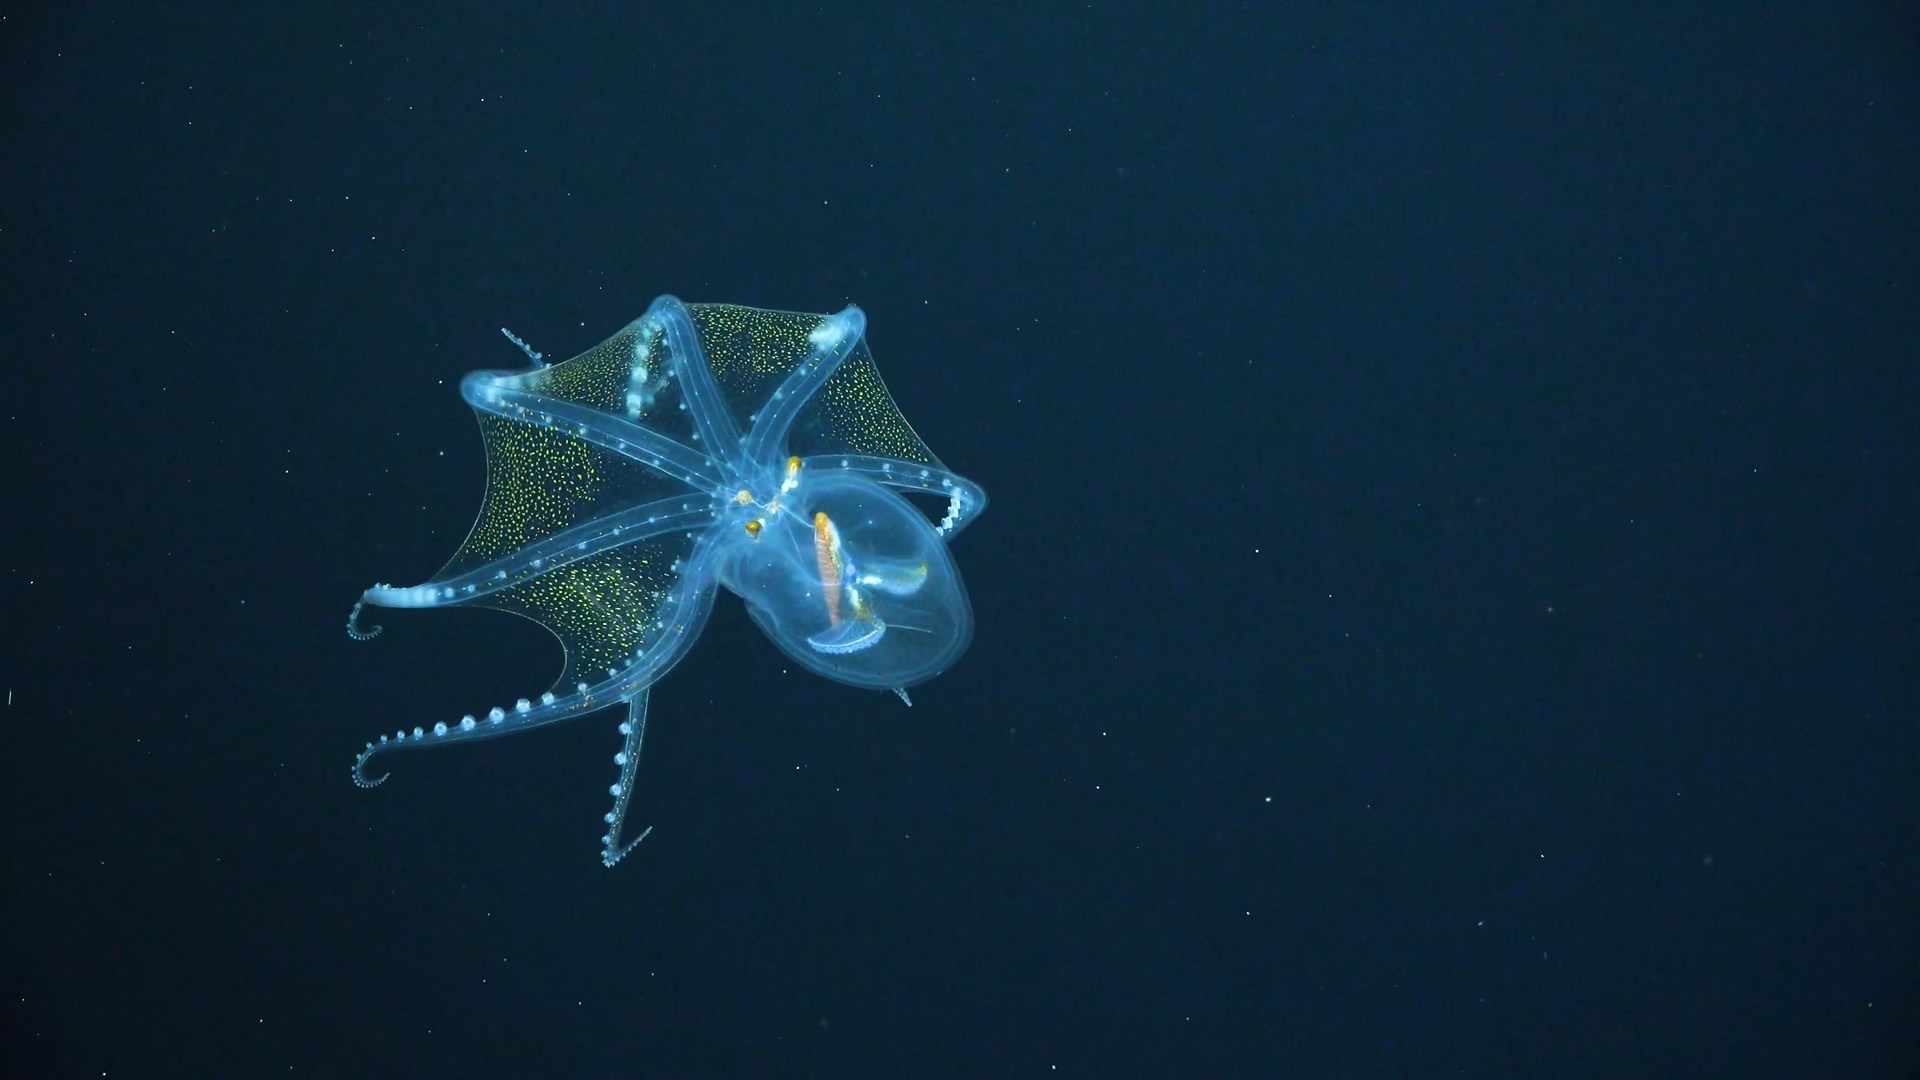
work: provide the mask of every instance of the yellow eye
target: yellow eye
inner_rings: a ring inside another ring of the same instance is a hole
[[[745,522],[745,531],[749,537],[757,539],[761,532],[763,527],[763,522],[759,519],[753,519]]]

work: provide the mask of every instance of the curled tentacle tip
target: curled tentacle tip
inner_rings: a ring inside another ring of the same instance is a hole
[[[604,866],[611,869],[628,854],[651,833],[653,826],[649,825],[642,831],[640,835],[616,851],[611,847],[612,841],[612,835],[603,836],[602,841],[604,845],[602,856]]]
[[[362,629],[357,625],[366,604],[366,593],[363,597],[352,606],[347,622],[347,631],[350,637],[356,640],[370,640],[380,635],[383,627],[377,624],[368,629]],[[375,586],[380,589],[385,586]]]
[[[372,789],[382,784],[391,776],[390,772],[382,774],[376,778],[368,779],[357,766],[352,777],[355,785],[363,789]]]

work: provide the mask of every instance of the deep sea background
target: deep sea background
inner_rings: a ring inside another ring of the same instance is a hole
[[[6,859],[0,1005],[8,1076],[691,1076],[1915,1077],[1920,1058],[1920,25],[1909,5],[1785,0],[1747,4],[644,5],[33,5],[0,19],[0,352],[7,493],[0,518]],[[597,859],[618,712],[483,745],[399,756],[377,792],[348,783],[353,752],[369,737],[538,694],[559,671],[559,649],[534,625],[486,612],[389,613],[379,642],[349,641],[345,615],[368,583],[425,580],[460,543],[479,503],[485,464],[459,376],[518,363],[503,324],[557,358],[591,347],[661,295],[825,313],[856,301],[894,398],[945,462],[988,488],[992,509],[953,544],[979,620],[972,650],[914,705],[793,672],[729,597],[655,696],[633,819],[655,833],[614,871]]]

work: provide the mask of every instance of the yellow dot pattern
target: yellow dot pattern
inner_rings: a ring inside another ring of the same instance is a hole
[[[808,336],[824,321],[822,315],[762,310],[731,305],[699,304],[688,306],[710,365],[742,433],[751,429],[750,416],[758,412],[789,374],[813,352]],[[830,453],[876,454],[936,466],[938,461],[895,404],[863,339],[803,410],[791,429],[786,451],[803,456]]]

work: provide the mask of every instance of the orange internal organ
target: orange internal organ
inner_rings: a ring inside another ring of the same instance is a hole
[[[817,568],[826,603],[830,626],[837,627],[841,625],[841,561],[838,534],[824,510],[814,514],[815,549]]]

